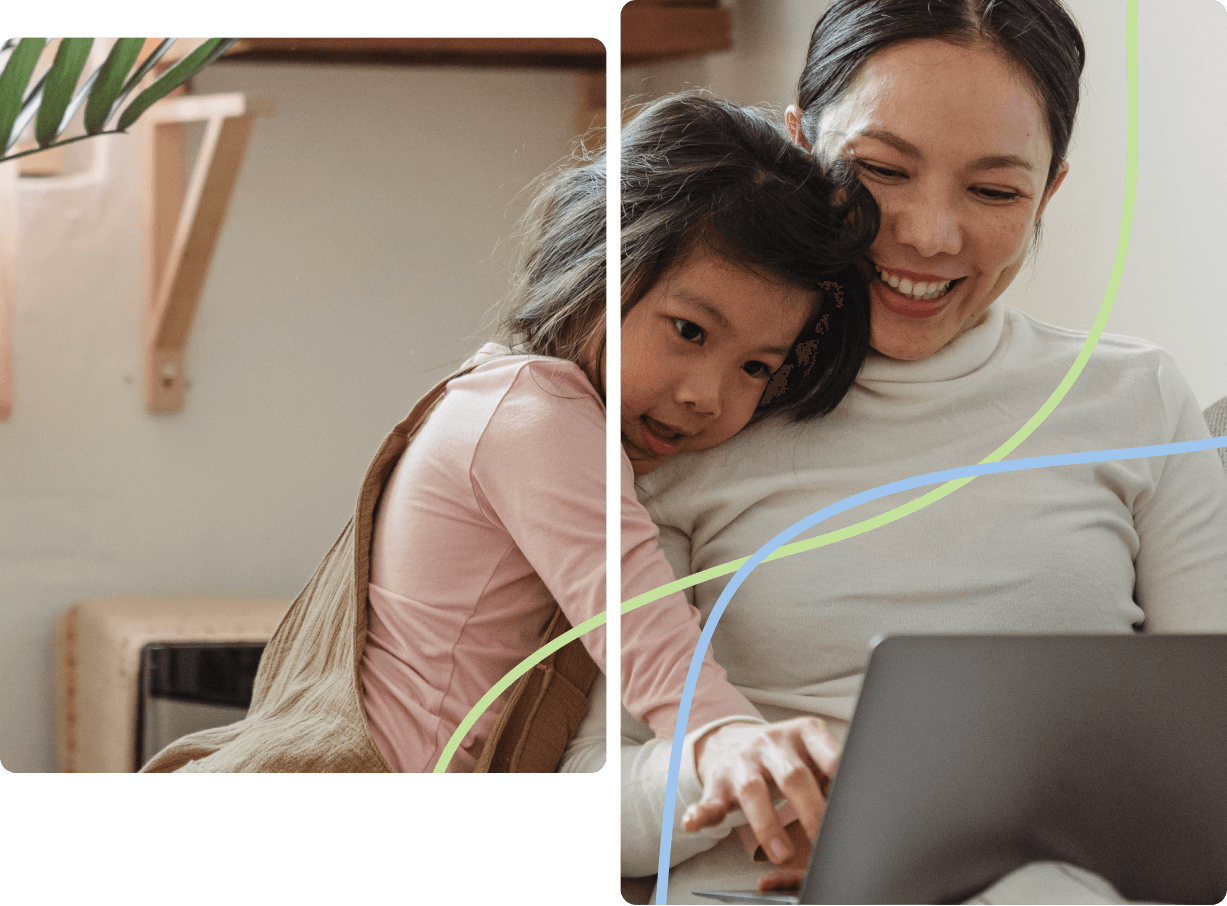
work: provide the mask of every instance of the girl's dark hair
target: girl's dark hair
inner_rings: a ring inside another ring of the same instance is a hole
[[[869,301],[860,264],[877,232],[880,217],[873,199],[842,162],[829,172],[759,113],[693,92],[664,98],[644,108],[623,129],[621,143],[621,262],[623,319],[668,270],[697,248],[707,249],[762,276],[817,293],[819,300],[789,357],[770,384],[754,418],[776,413],[798,420],[830,412],[849,390],[869,349]],[[604,300],[604,185],[606,162],[604,153],[585,166],[560,174],[538,201],[536,237],[526,257],[520,304],[505,323],[525,349],[579,361],[597,337]]]
[[[1085,47],[1078,28],[1060,0],[833,0],[814,28],[798,90],[798,106],[802,112],[802,130],[811,146],[818,149],[819,123],[823,112],[843,95],[864,62],[886,46],[907,40],[935,38],[964,47],[984,41],[1000,50],[1026,74],[1042,102],[1053,152],[1045,188],[1050,187],[1067,153],[1079,100],[1079,83],[1085,60]]]
[[[514,275],[509,310],[502,320],[502,331],[509,344],[526,353],[565,359],[586,367],[595,350],[598,358],[604,351],[606,295],[606,158],[603,152],[592,158],[582,157],[577,165],[565,167],[552,176],[543,177],[543,184],[520,224],[523,235],[521,259]]]

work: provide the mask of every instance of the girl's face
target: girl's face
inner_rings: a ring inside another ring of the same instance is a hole
[[[732,437],[749,422],[774,372],[781,367],[818,300],[814,293],[760,276],[700,247],[667,271],[622,321],[622,443],[637,476],[647,474],[676,452],[709,449]]]
[[[840,156],[855,158],[861,178],[881,207],[881,228],[870,252],[875,279],[871,282],[871,346],[882,354],[901,360],[919,360],[931,355],[983,319],[987,308],[1008,286],[1024,262],[1036,224],[1068,168],[1063,164],[1051,188],[1044,190],[1052,152],[1042,109],[1030,83],[996,51],[984,45],[962,47],[934,39],[906,41],[879,51],[866,62],[842,97],[821,115],[817,153],[827,160]],[[794,140],[805,145],[795,107],[789,110],[788,121]]]

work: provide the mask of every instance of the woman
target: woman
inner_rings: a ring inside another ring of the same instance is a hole
[[[661,528],[662,545],[680,576],[746,556],[777,532],[824,506],[885,482],[978,461],[999,447],[1039,409],[1073,364],[1087,335],[1044,325],[998,302],[1030,251],[1046,206],[1064,181],[1084,53],[1081,36],[1058,0],[835,0],[816,26],[788,127],[795,142],[824,160],[851,159],[882,210],[882,225],[865,265],[871,269],[871,354],[848,396],[830,415],[796,429],[767,420],[711,453],[681,457],[639,482],[640,496]],[[830,770],[803,740],[827,732],[841,739],[854,707],[867,643],[877,633],[1227,631],[1227,484],[1213,452],[981,478],[906,518],[819,550],[766,564],[748,578],[718,625],[712,648],[734,682],[776,727],[699,727],[687,737],[695,755],[683,758],[675,824],[703,834],[675,832],[670,893],[678,902],[712,884],[742,887],[764,873],[746,856],[756,837],[778,865],[802,865],[821,812],[790,792],[806,774],[819,783]],[[1209,436],[1192,395],[1167,354],[1143,341],[1105,335],[1065,399],[1018,451],[1028,456],[1165,443]],[[663,797],[666,743],[624,748],[624,874],[654,872]],[[903,502],[886,498],[823,524],[826,533],[871,518]],[[694,603],[706,615],[724,587],[719,580],[694,587]],[[726,834],[739,803],[755,834]],[[777,815],[768,794],[774,787],[797,807]]]

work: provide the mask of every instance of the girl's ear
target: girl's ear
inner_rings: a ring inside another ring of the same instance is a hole
[[[785,114],[785,119],[789,135],[794,143],[808,152],[812,152],[812,147],[805,137],[802,130],[801,117],[802,111],[795,105],[789,105]]]

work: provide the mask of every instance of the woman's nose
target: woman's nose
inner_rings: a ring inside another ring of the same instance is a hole
[[[893,211],[882,212],[893,221],[893,231],[896,242],[916,249],[920,256],[928,258],[943,254],[956,254],[961,250],[962,232],[957,206],[944,192],[916,192],[906,199],[900,199]]]

